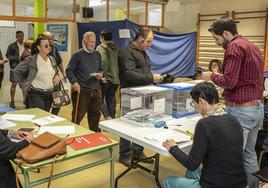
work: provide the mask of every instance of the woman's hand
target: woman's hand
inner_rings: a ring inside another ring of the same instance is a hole
[[[20,131],[11,131],[10,134],[11,138],[13,138],[21,140],[26,139],[24,138],[28,135],[24,132]]]
[[[164,141],[162,145],[169,151],[171,147],[172,147],[176,145],[176,142],[172,139],[166,139],[168,140]]]
[[[52,81],[53,85],[59,85],[60,79],[58,75],[56,75],[53,79]]]

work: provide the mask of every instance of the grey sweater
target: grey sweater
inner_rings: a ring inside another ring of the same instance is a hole
[[[74,53],[67,67],[66,72],[67,76],[71,84],[76,83],[77,81],[81,88],[81,90],[91,90],[95,89],[99,87],[99,82],[96,78],[90,77],[90,74],[100,72],[101,70],[101,58],[100,53],[94,50],[93,53],[89,53],[84,50],[85,49],[81,49]]]

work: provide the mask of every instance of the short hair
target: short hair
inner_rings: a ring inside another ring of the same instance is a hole
[[[136,40],[140,37],[143,37],[145,40],[149,34],[150,33],[153,31],[147,28],[140,28],[136,34],[134,40]]]
[[[31,49],[33,42],[33,40],[29,39],[24,42],[24,47],[27,49]]]
[[[237,29],[236,22],[234,20],[227,18],[220,18],[222,19],[218,19],[214,21],[208,30],[210,32],[212,32],[216,34],[217,35],[218,35],[222,36],[224,31],[228,31],[232,33],[234,35],[238,34]]]
[[[16,35],[20,34],[24,34],[24,32],[20,30],[18,30],[17,32],[16,30]]]
[[[216,62],[219,68],[220,74],[222,71],[222,61],[218,59],[212,59],[209,64],[208,69],[209,67],[209,71],[212,71],[211,67],[213,62]]]
[[[190,94],[192,98],[195,102],[199,103],[199,99],[201,98],[206,101],[210,104],[217,104],[219,101],[219,97],[218,92],[216,88],[213,83],[207,82],[201,82],[194,86],[191,91]]]
[[[88,37],[92,37],[92,36],[96,37],[95,33],[91,31],[84,33],[82,41],[83,44],[84,42],[84,40]]]
[[[101,31],[100,36],[106,41],[111,41],[112,39],[112,32],[107,29],[105,29]]]

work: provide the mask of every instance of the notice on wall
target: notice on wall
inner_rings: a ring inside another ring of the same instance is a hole
[[[51,32],[53,34],[54,38],[58,51],[67,51],[68,49],[68,25],[66,24],[48,24],[47,26],[47,30]]]
[[[130,30],[128,29],[119,29],[119,38],[130,38]]]

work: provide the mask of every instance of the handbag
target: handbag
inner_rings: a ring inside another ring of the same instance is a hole
[[[25,148],[21,150],[17,153],[17,159],[21,159],[24,163],[28,163],[30,164],[34,163],[50,158],[54,157],[57,155],[65,154],[67,150],[65,149],[67,148],[66,144],[63,139],[62,139],[55,135],[48,132],[45,132],[32,140],[32,143],[30,144]]]
[[[16,180],[17,188],[19,188],[18,171],[18,167],[22,165],[27,166],[33,168],[37,168],[39,172],[41,167],[35,167],[30,164],[34,163],[50,158],[54,157],[54,158],[51,165],[50,173],[48,181],[48,185],[47,187],[49,188],[51,184],[53,173],[53,168],[55,163],[60,161],[64,159],[66,157],[67,147],[67,146],[63,139],[55,135],[48,132],[45,132],[32,140],[32,143],[31,143],[25,148],[21,150],[17,153],[16,158],[14,161],[17,163],[16,174]],[[61,154],[66,154],[60,159],[59,160],[59,155],[63,155]]]
[[[71,103],[71,102],[70,98],[68,94],[68,90],[65,90],[63,85],[61,80],[59,83],[59,90],[57,91],[52,92],[52,96],[53,100],[52,106],[55,108],[59,108],[63,106],[65,106]]]

